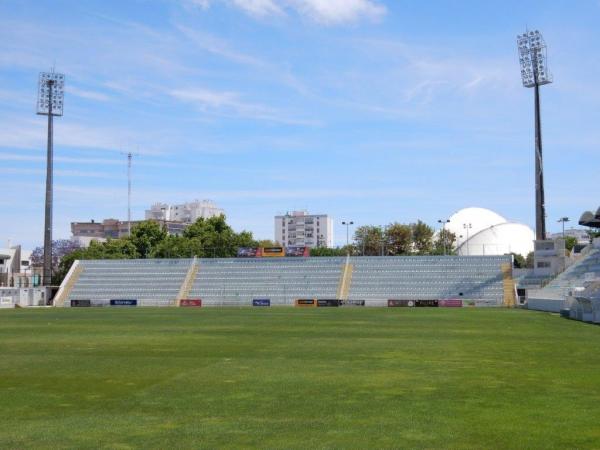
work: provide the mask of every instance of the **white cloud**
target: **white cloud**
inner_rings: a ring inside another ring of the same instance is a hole
[[[249,103],[242,100],[240,95],[236,92],[222,91],[215,91],[202,88],[191,88],[189,89],[179,89],[170,91],[169,95],[176,99],[193,104],[202,111],[207,113],[228,116],[234,116],[280,123],[303,125],[315,125],[315,121],[311,121],[287,117],[283,112],[265,105]]]
[[[232,0],[232,3],[237,7],[243,10],[247,13],[254,16],[261,17],[272,15],[279,15],[284,14],[283,10],[277,5],[275,0]]]
[[[65,89],[67,94],[71,94],[84,99],[99,101],[109,101],[110,97],[107,95],[99,92],[81,89],[67,84]]]
[[[287,11],[292,10],[304,17],[324,25],[337,25],[356,22],[364,19],[374,21],[380,20],[387,12],[386,7],[377,0],[221,0],[242,10],[248,14],[257,17],[264,17],[278,15],[285,15]],[[184,6],[194,5],[206,10],[211,3],[219,0],[184,0]]]
[[[360,19],[377,20],[381,19],[386,13],[386,9],[383,5],[376,1],[370,0],[287,0],[299,13],[317,22],[328,25],[335,25],[339,24],[359,21]]]
[[[92,126],[82,123],[77,123],[62,118],[55,122],[54,137],[56,150],[62,146],[81,149],[101,149],[113,152],[122,152],[125,147],[134,148],[136,153],[152,155],[159,155],[165,153],[163,149],[157,147],[156,143],[152,142],[160,133],[150,136],[146,133],[142,136],[134,131],[123,127],[103,126]],[[46,149],[46,128],[45,119],[40,116],[34,119],[7,119],[0,114],[0,148],[19,149]]]

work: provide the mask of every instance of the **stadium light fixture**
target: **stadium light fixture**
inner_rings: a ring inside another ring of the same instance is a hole
[[[342,225],[345,225],[346,227],[346,232],[347,242],[346,244],[348,247],[349,243],[349,227],[355,223],[352,221],[342,221]]]
[[[546,240],[545,208],[545,200],[543,174],[543,161],[539,87],[553,82],[553,78],[548,69],[547,58],[547,47],[541,33],[536,31],[527,31],[523,34],[517,36],[517,43],[521,73],[522,85],[527,88],[534,88],[535,120],[535,181],[536,203],[536,240]]]
[[[40,72],[38,82],[37,115],[48,115],[47,148],[47,161],[46,182],[45,205],[44,248],[43,275],[42,285],[49,286],[52,284],[52,234],[53,212],[53,116],[63,116],[64,96],[64,87],[65,75],[53,72]]]

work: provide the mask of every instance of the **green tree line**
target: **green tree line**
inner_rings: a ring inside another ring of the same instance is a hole
[[[237,233],[227,224],[224,215],[207,219],[201,218],[184,230],[181,236],[171,236],[159,223],[152,221],[145,221],[133,227],[130,236],[116,239],[110,239],[105,242],[92,241],[88,248],[79,248],[63,256],[55,270],[54,283],[60,283],[75,260],[98,259],[174,258],[211,257],[235,257],[239,247],[257,247],[271,242],[269,241],[256,241],[251,232],[245,231]]]
[[[412,224],[392,223],[387,226],[379,226],[367,225],[359,227],[355,230],[353,244],[336,249],[329,249],[317,248],[311,250],[311,256],[333,256],[349,254],[353,255],[376,256],[427,255],[434,255],[453,254],[456,241],[455,234],[443,229],[436,235],[433,228],[419,220],[418,222]]]

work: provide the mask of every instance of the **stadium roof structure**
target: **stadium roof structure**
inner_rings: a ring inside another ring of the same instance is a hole
[[[584,212],[581,216],[579,220],[579,225],[594,228],[600,228],[600,206],[596,211],[596,213],[589,211]]]

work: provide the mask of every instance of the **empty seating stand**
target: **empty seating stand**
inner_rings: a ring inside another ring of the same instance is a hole
[[[417,256],[413,257],[361,257],[351,258],[354,267],[349,298],[366,300],[368,304],[384,306],[388,299],[411,300],[435,300],[449,298],[469,300],[480,306],[497,306],[503,304],[503,275],[501,269],[502,265],[511,263],[511,256]]]
[[[216,259],[199,259],[200,268],[189,296],[202,298],[205,305],[251,305],[254,298],[270,299],[272,305],[292,305],[297,298],[336,298],[338,287],[346,258],[335,257],[295,258],[254,259],[250,258]]]
[[[386,306],[388,299],[433,300],[452,298],[470,300],[479,305],[501,305],[503,301],[503,280],[502,265],[511,263],[511,256],[474,256],[470,257],[450,256],[418,257],[371,257],[253,258],[129,260],[80,261],[81,269],[71,282],[72,286],[64,302],[67,307],[71,300],[90,300],[93,306],[108,304],[110,299],[137,299],[140,306],[174,306],[180,292],[186,292],[187,297],[202,299],[202,306],[219,305],[252,306],[252,299],[269,299],[271,305],[293,305],[298,298],[335,299],[346,293],[344,299],[362,301],[368,306]],[[196,274],[188,288],[185,280],[187,273]],[[195,260],[197,271],[190,271]],[[70,286],[67,278],[62,286]]]
[[[77,299],[91,300],[93,305],[108,305],[111,299],[136,299],[141,306],[168,306],[174,304],[183,282],[192,262],[192,259],[147,259],[143,260],[87,260],[79,261],[83,269],[64,303],[66,307],[70,305],[70,300]]]

